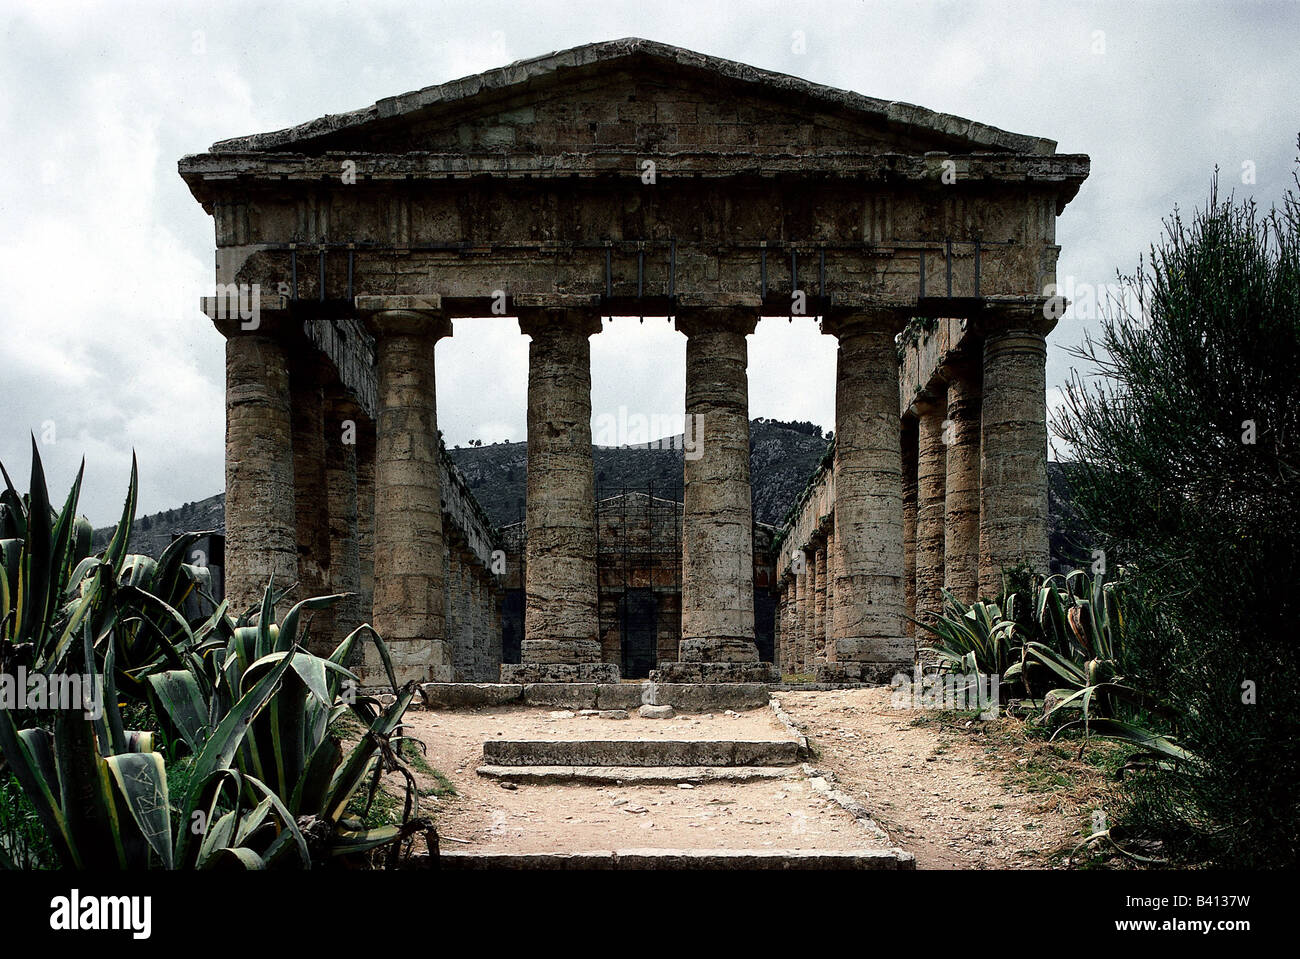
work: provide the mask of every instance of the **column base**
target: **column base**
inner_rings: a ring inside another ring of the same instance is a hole
[[[523,684],[542,683],[618,683],[621,677],[618,664],[597,662],[581,663],[552,663],[527,662],[515,664],[500,664],[500,682],[505,683]]]
[[[679,643],[679,660],[686,663],[757,664],[760,660],[754,640],[738,637],[683,638]]]
[[[827,662],[816,665],[815,674],[815,681],[819,683],[859,683],[865,685],[889,685],[895,675],[901,673],[911,676],[912,663],[871,662]]]
[[[650,672],[651,683],[689,684],[694,683],[780,683],[781,673],[771,663],[751,662],[692,662],[681,661],[663,663]]]
[[[449,661],[450,653],[444,641],[395,641],[387,645],[398,687],[410,682],[451,682],[454,678],[454,668]],[[360,661],[351,667],[358,678],[363,689],[388,687],[389,680],[387,671],[373,642],[362,642]]]
[[[600,641],[593,639],[548,638],[546,639],[524,639],[521,644],[521,661],[526,664],[600,664],[602,652]]]

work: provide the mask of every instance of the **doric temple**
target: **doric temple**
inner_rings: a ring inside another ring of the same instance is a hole
[[[217,293],[204,307],[227,339],[227,594],[236,608],[251,602],[269,580],[351,591],[369,567],[373,587],[350,616],[371,621],[392,650],[399,680],[451,680],[455,667],[448,623],[464,585],[449,583],[447,497],[440,465],[434,356],[453,319],[511,315],[530,339],[524,612],[520,662],[500,667],[510,682],[613,681],[620,665],[602,660],[589,349],[604,317],[670,316],[686,339],[685,411],[701,439],[699,455],[685,457],[680,535],[680,630],[674,660],[660,659],[655,675],[667,682],[772,680],[777,669],[759,658],[755,629],[746,337],[762,316],[812,315],[838,343],[832,490],[782,538],[783,644],[830,681],[872,681],[912,666],[916,644],[904,619],[910,592],[921,610],[944,578],[963,595],[992,589],[1006,566],[1047,567],[1045,337],[1055,322],[1055,221],[1089,172],[1087,156],[1056,154],[1054,143],[897,102],[886,102],[637,38],[587,45],[398,96],[281,131],[227,140],[180,162],[180,172],[216,225]],[[909,349],[901,370],[896,337],[915,318],[942,318],[933,336]],[[464,566],[490,568],[478,544],[459,544]]]

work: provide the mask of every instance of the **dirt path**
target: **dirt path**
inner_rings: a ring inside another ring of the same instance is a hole
[[[856,690],[775,693],[787,713],[803,727],[817,753],[816,765],[834,771],[841,789],[863,803],[896,843],[916,855],[918,868],[1042,868],[1059,864],[1062,848],[1067,852],[1081,838],[1080,829],[1090,814],[1088,789],[1070,788],[1074,778],[1082,779],[1086,786],[1100,783],[1102,774],[1081,764],[1062,777],[1058,768],[1068,762],[1054,753],[1045,758],[1039,745],[1022,741],[1017,719],[959,720],[960,732],[935,721],[936,714],[891,709],[887,687]]]
[[[879,846],[875,839],[838,805],[815,792],[795,767],[790,778],[744,783],[613,785],[503,784],[477,775],[484,740],[501,739],[788,739],[791,733],[766,709],[659,720],[585,717],[566,711],[515,707],[456,711],[411,710],[407,716],[411,734],[428,744],[427,762],[449,779],[457,794],[440,800],[428,797],[441,836],[456,848],[527,852],[645,847],[846,849]],[[1104,792],[1100,770],[1074,760],[1070,750],[1027,739],[1020,721],[1004,718],[988,722],[946,714],[891,709],[888,688],[777,693],[783,708],[802,727],[816,751],[815,766],[833,772],[839,788],[865,806],[895,844],[914,854],[919,868],[1039,868],[1060,866]],[[434,786],[432,777],[417,774],[422,786]]]
[[[550,710],[505,708],[446,712],[410,711],[411,734],[429,744],[428,763],[451,780],[458,794],[437,804],[438,834],[455,848],[521,852],[570,851],[641,847],[838,850],[878,846],[868,832],[836,804],[815,793],[802,777],[746,783],[701,783],[687,789],[681,785],[520,785],[507,788],[474,772],[482,760],[482,743],[489,738],[521,739],[654,738],[681,739],[790,739],[768,708],[736,714],[687,715],[668,720],[616,720],[593,717],[552,718]]]

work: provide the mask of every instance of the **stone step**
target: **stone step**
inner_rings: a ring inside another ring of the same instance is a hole
[[[483,764],[505,766],[581,766],[686,767],[789,766],[800,762],[799,742],[791,740],[669,740],[663,739],[603,740],[487,740],[483,747]]]
[[[499,852],[471,850],[442,850],[438,862],[442,868],[460,870],[762,870],[915,870],[915,858],[899,848],[873,848],[842,850],[750,849],[700,849],[640,848],[630,849],[535,853]]]
[[[560,783],[650,785],[692,784],[718,782],[738,783],[798,777],[802,773],[797,767],[785,766],[660,766],[656,767],[600,766],[482,765],[476,771],[478,775],[499,780],[522,784],[555,784]]]
[[[424,705],[430,708],[455,709],[522,705],[558,708],[635,709],[642,705],[672,705],[678,712],[704,712],[728,709],[741,710],[765,707],[770,697],[768,685],[757,683],[427,683],[420,687]]]

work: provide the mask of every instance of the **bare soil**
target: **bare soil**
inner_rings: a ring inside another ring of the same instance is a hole
[[[435,804],[439,838],[454,848],[517,852],[580,851],[639,847],[838,850],[871,847],[878,844],[846,811],[814,792],[803,778],[745,783],[700,783],[689,789],[676,785],[518,785],[511,789],[474,773],[481,761],[485,738],[534,739],[660,738],[665,739],[790,739],[790,735],[767,708],[735,714],[687,715],[669,720],[574,718],[552,719],[546,709],[502,708],[467,711],[408,712],[409,733],[428,744],[427,762],[450,779],[458,794]],[[433,785],[417,772],[421,786]]]
[[[834,771],[841,789],[861,802],[898,845],[916,855],[918,869],[1045,868],[1061,865],[1080,841],[1095,809],[1104,802],[1107,787],[1101,769],[1073,760],[1073,749],[1026,738],[1022,721],[1005,716],[988,722],[971,716],[891,708],[888,687],[853,690],[776,693],[784,710],[802,727],[817,755],[814,765]]]
[[[522,852],[594,850],[637,847],[850,849],[877,846],[878,841],[837,804],[815,793],[803,777],[756,782],[649,785],[518,784],[512,788],[476,774],[486,739],[789,739],[790,734],[769,709],[680,716],[668,720],[561,717],[556,709],[510,707],[473,710],[408,712],[409,733],[428,744],[427,762],[451,781],[457,795],[422,800],[448,847]],[[1100,769],[1074,759],[1073,749],[1027,738],[1021,722],[1007,717],[987,722],[957,714],[895,710],[889,704],[889,688],[777,693],[782,706],[808,737],[816,753],[812,766],[834,773],[837,787],[863,804],[896,845],[916,855],[918,868],[1058,868],[1082,837],[1093,810],[1104,804],[1107,789]],[[431,778],[416,772],[422,788],[436,785]]]

